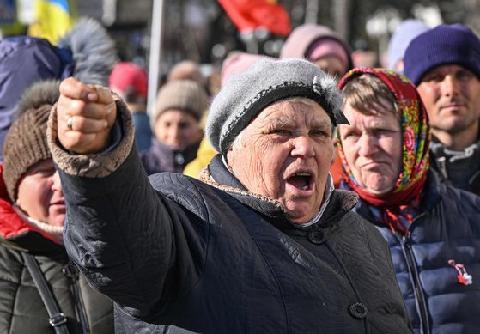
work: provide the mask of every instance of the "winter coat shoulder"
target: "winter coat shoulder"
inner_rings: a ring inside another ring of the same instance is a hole
[[[415,333],[475,334],[480,327],[480,305],[477,301],[480,297],[480,226],[480,198],[470,193],[439,182],[435,174],[430,171],[424,194],[422,211],[410,226],[410,235],[402,237],[392,233],[389,229],[380,224],[376,226],[387,242],[390,249],[397,278]],[[372,220],[364,204],[360,203],[356,209],[364,218]],[[455,263],[464,267],[464,272],[456,268]],[[471,276],[470,282],[463,274]]]
[[[334,191],[329,204],[319,223],[307,229],[299,229],[289,223],[277,203],[242,189],[218,158],[210,164],[208,177],[201,182],[179,174],[167,173],[157,174],[147,178],[129,136],[128,114],[120,112],[126,135],[110,154],[115,168],[108,170],[91,161],[92,170],[75,168],[66,151],[54,151],[54,156],[59,166],[69,213],[65,237],[67,251],[92,285],[115,301],[118,307],[117,329],[126,333],[151,330],[170,325],[187,331],[206,333],[406,333],[410,332],[400,292],[397,286],[386,244],[374,227],[350,210],[356,204],[355,196],[348,192]]]

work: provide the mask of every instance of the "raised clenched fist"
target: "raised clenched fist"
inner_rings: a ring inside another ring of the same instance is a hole
[[[60,86],[60,97],[57,104],[58,122],[58,138],[63,147],[77,154],[91,154],[99,152],[105,149],[109,141],[110,131],[116,118],[117,112],[116,105],[110,90],[104,87],[85,84],[72,77],[64,80]]]

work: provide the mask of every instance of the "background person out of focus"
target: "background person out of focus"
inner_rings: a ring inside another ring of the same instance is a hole
[[[4,138],[13,119],[14,112],[22,94],[29,87],[35,82],[50,79],[62,79],[67,77],[72,74],[74,60],[72,57],[70,49],[54,46],[44,39],[22,36],[0,39],[0,80],[1,84],[0,97],[0,160],[2,160],[3,144]]]
[[[125,62],[114,64],[109,80],[109,87],[124,100],[128,108],[132,113],[132,118],[135,129],[135,140],[139,153],[148,150],[151,144],[152,136],[148,115],[146,111],[146,105],[148,90],[148,79],[145,70],[135,63]]]
[[[344,40],[337,34],[328,27],[319,25],[306,25],[298,27],[293,30],[285,42],[281,51],[280,58],[299,58],[306,59],[318,66],[321,69],[337,78],[337,79],[344,75],[349,69],[353,68],[353,63],[350,49]]]
[[[431,155],[431,167],[443,181],[461,189],[471,191],[480,196],[480,149],[479,145],[480,91],[480,39],[467,27],[460,24],[440,25],[421,34],[412,40],[405,53],[405,74],[416,86],[428,113],[432,140],[430,145]]]
[[[345,76],[339,84],[344,96],[344,113],[350,124],[341,124],[338,128],[339,140],[339,153],[344,163],[344,180],[343,187],[356,192],[360,199],[354,210],[378,228],[389,246],[398,283],[415,333],[475,334],[480,327],[480,280],[480,259],[478,255],[480,251],[480,198],[468,192],[440,183],[434,173],[429,172],[428,127],[427,113],[415,88],[408,80],[390,70],[374,69],[356,69]]]
[[[167,76],[167,82],[181,80],[189,80],[195,82],[205,89],[207,94],[209,94],[209,90],[206,77],[203,74],[198,63],[188,60],[184,60],[174,65],[170,70]]]
[[[51,156],[51,152],[46,139],[47,122],[52,105],[57,102],[59,95],[59,81],[45,81],[37,83],[24,94],[15,115],[16,117],[5,137],[4,150],[4,163],[0,170],[0,287],[0,333],[56,333],[49,321],[56,324],[63,334],[67,328],[69,333],[114,333],[112,301],[92,289],[69,259],[63,246],[63,229],[66,211],[62,187]],[[46,302],[56,306],[55,315],[47,312]]]
[[[229,54],[222,63],[221,74],[221,79],[222,85],[232,76],[243,72],[259,60],[267,57],[260,55],[237,51],[234,51]],[[197,178],[204,168],[207,167],[212,158],[218,153],[216,151],[212,146],[206,137],[202,141],[198,150],[196,159],[190,162],[184,169],[184,174],[193,177]]]
[[[0,40],[2,88],[1,104],[7,100],[11,112],[9,116],[13,121],[3,143],[4,157],[0,187],[0,298],[0,333],[56,333],[52,322],[62,334],[68,328],[68,333],[113,333],[113,313],[111,300],[90,288],[83,277],[70,262],[63,246],[63,228],[65,217],[65,207],[62,188],[51,157],[51,152],[46,139],[47,122],[52,105],[57,102],[59,95],[59,80],[74,75],[87,83],[106,85],[113,64],[116,60],[113,42],[97,22],[89,19],[82,19],[59,43],[60,47],[53,46],[47,40],[23,36]]]
[[[387,67],[397,72],[398,73],[403,74],[404,68],[404,60],[403,60],[405,51],[409,44],[411,40],[429,29],[422,21],[418,20],[414,20],[406,20],[399,24],[395,30],[390,40],[387,52]]]
[[[151,146],[149,150],[141,154],[141,159],[147,174],[151,174],[161,172],[175,172],[182,173],[186,165],[196,158],[198,148],[203,137],[203,131],[201,126],[201,122],[203,115],[207,110],[209,105],[209,99],[203,87],[193,81],[185,80],[167,82],[160,90],[157,96],[156,101],[155,108],[150,118],[150,124],[154,135]]]

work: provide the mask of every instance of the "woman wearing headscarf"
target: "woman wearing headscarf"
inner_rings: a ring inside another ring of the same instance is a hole
[[[355,191],[361,199],[354,210],[376,226],[389,245],[396,274],[415,333],[476,333],[480,327],[480,285],[476,279],[480,274],[480,222],[480,199],[466,192],[441,184],[428,169],[428,120],[426,111],[414,86],[404,77],[387,70],[375,69],[355,69],[347,74],[339,83],[344,95],[344,113],[351,124],[338,126],[339,144],[338,151],[343,162],[343,187]]]

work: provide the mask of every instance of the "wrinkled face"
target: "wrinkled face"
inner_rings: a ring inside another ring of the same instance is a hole
[[[345,67],[341,61],[336,57],[332,56],[326,56],[328,57],[323,57],[313,61],[314,64],[322,70],[331,75],[337,78],[337,79],[342,77],[345,73],[346,72]]]
[[[202,132],[199,123],[194,116],[187,112],[174,109],[171,109],[160,114],[155,123],[155,137],[162,143],[174,149],[183,149],[192,144],[199,142],[202,137]]]
[[[441,65],[431,70],[425,74],[417,88],[419,93],[426,108],[429,118],[429,123],[433,131],[442,131],[453,134],[459,133],[472,128],[476,128],[478,120],[480,116],[480,82],[474,73],[459,65]]]
[[[372,194],[380,196],[390,191],[394,187],[400,171],[402,159],[402,136],[399,121],[391,106],[386,101],[378,106],[372,115],[366,115],[358,111],[346,102],[343,112],[349,121],[349,125],[339,125],[339,132],[346,161],[359,185],[363,187]]]
[[[332,125],[329,117],[322,107],[310,100],[301,98],[283,100],[273,104],[264,109],[242,132],[236,140],[228,153],[228,163],[234,174],[249,191],[258,194],[280,201],[291,222],[304,223],[312,219],[318,212],[322,202],[327,178],[334,155],[334,150],[332,140]]]
[[[63,226],[65,218],[65,206],[63,192],[60,182],[59,176],[55,169],[52,160],[44,160],[33,165],[23,176],[19,184],[16,204],[30,217],[36,220],[55,226]]]

